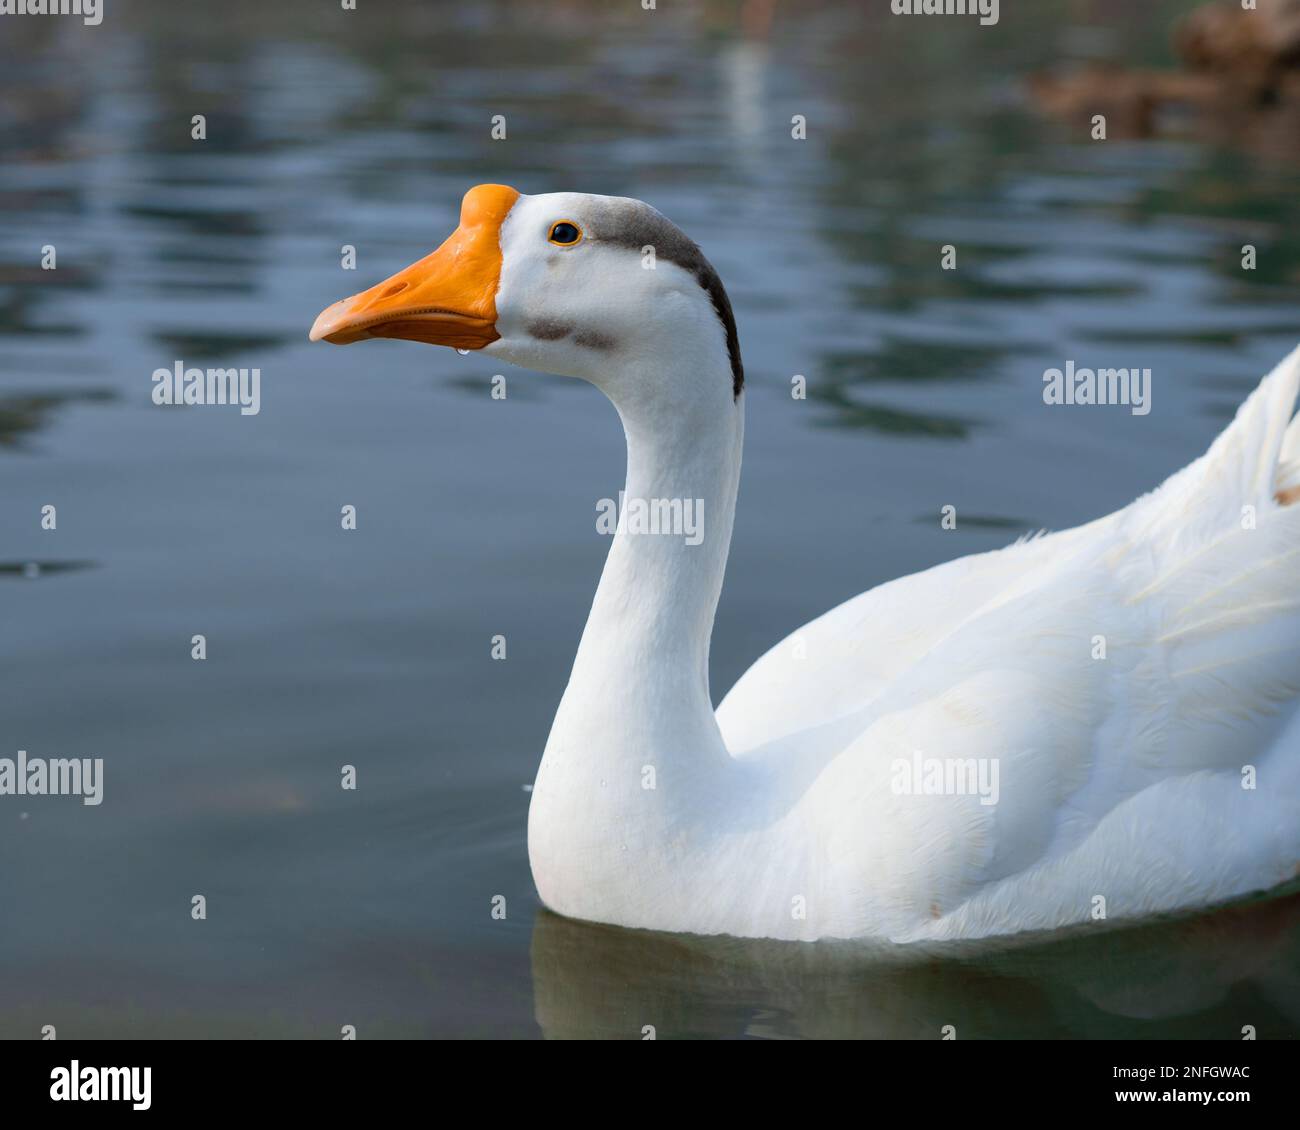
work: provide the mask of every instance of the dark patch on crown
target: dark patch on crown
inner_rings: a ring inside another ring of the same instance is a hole
[[[640,252],[643,247],[652,246],[656,258],[673,263],[692,274],[708,295],[724,331],[732,376],[733,398],[738,398],[744,383],[743,365],[733,310],[721,279],[696,244],[666,217],[649,205],[632,199],[610,199],[594,209],[588,220],[588,230],[599,240]]]

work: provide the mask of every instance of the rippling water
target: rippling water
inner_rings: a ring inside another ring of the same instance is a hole
[[[106,801],[0,798],[0,1035],[284,1035],[567,1035],[735,1035],[982,1036],[1219,1036],[1300,1034],[1300,903],[1292,896],[1172,924],[1023,942],[990,954],[905,955],[662,937],[566,922],[539,910],[524,851],[527,792],[608,545],[594,530],[592,501],[621,487],[623,449],[614,411],[587,385],[512,371],[508,401],[490,399],[491,362],[397,342],[339,351],[305,341],[317,311],[425,254],[451,230],[463,189],[479,181],[634,195],[654,203],[700,240],[732,293],[749,377],[746,479],[712,655],[716,697],[774,640],[839,601],[892,577],[1110,512],[1201,453],[1252,385],[1300,339],[1300,152],[1284,121],[1174,123],[1159,139],[1089,141],[1076,125],[1038,115],[1024,93],[1026,73],[1083,55],[1165,62],[1168,17],[1188,4],[1042,3],[991,28],[888,17],[885,3],[637,5],[361,5],[358,13],[296,2],[110,6],[101,28],[30,18],[0,31],[0,756],[103,757]],[[262,413],[154,407],[149,374],[176,361],[262,368]],[[1041,397],[1044,368],[1076,363],[1153,368],[1153,412],[1048,408]],[[356,534],[339,531],[341,505],[359,508]],[[959,271],[939,270],[941,245],[959,248]],[[509,661],[490,660],[493,634],[509,636]],[[1240,270],[1242,244],[1259,247],[1259,270]],[[357,766],[358,791],[339,789],[340,765]],[[208,636],[208,661],[190,660],[193,634]],[[357,247],[357,272],[340,270],[341,245]],[[961,528],[941,532],[937,514],[952,504]],[[808,377],[809,400],[790,399],[792,375]],[[207,115],[207,141],[190,140],[192,115]],[[490,139],[491,115],[507,115],[508,139]],[[40,507],[53,503],[58,531],[40,530]],[[190,919],[193,894],[207,896],[208,920]],[[790,139],[792,115],[807,117],[808,140]],[[45,244],[57,247],[57,271],[39,269]]]

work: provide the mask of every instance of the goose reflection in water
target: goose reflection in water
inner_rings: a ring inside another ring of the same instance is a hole
[[[946,1033],[959,1039],[1124,1038],[1191,1038],[1241,1040],[1250,1028],[1261,1040],[1300,1023],[1294,1004],[1300,993],[1300,890],[1280,897],[1123,930],[1100,924],[1055,934],[1024,937],[1003,945],[885,948],[836,943],[801,944],[675,935],[586,924],[539,910],[531,946],[536,1020],[546,1038],[649,1038],[667,1039],[719,1034],[751,1038],[942,1039]]]

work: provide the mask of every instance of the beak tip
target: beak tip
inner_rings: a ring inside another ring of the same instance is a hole
[[[336,333],[339,327],[338,312],[343,303],[335,303],[321,312],[315,320],[308,334],[309,341],[314,342],[325,340],[330,340],[331,334]]]

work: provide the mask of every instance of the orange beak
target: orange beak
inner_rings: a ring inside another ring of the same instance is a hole
[[[346,344],[367,338],[400,338],[465,349],[479,349],[497,340],[495,298],[501,271],[500,226],[520,195],[513,187],[491,184],[475,186],[463,197],[459,227],[436,251],[366,291],[336,303],[321,312],[310,331],[310,340]]]

